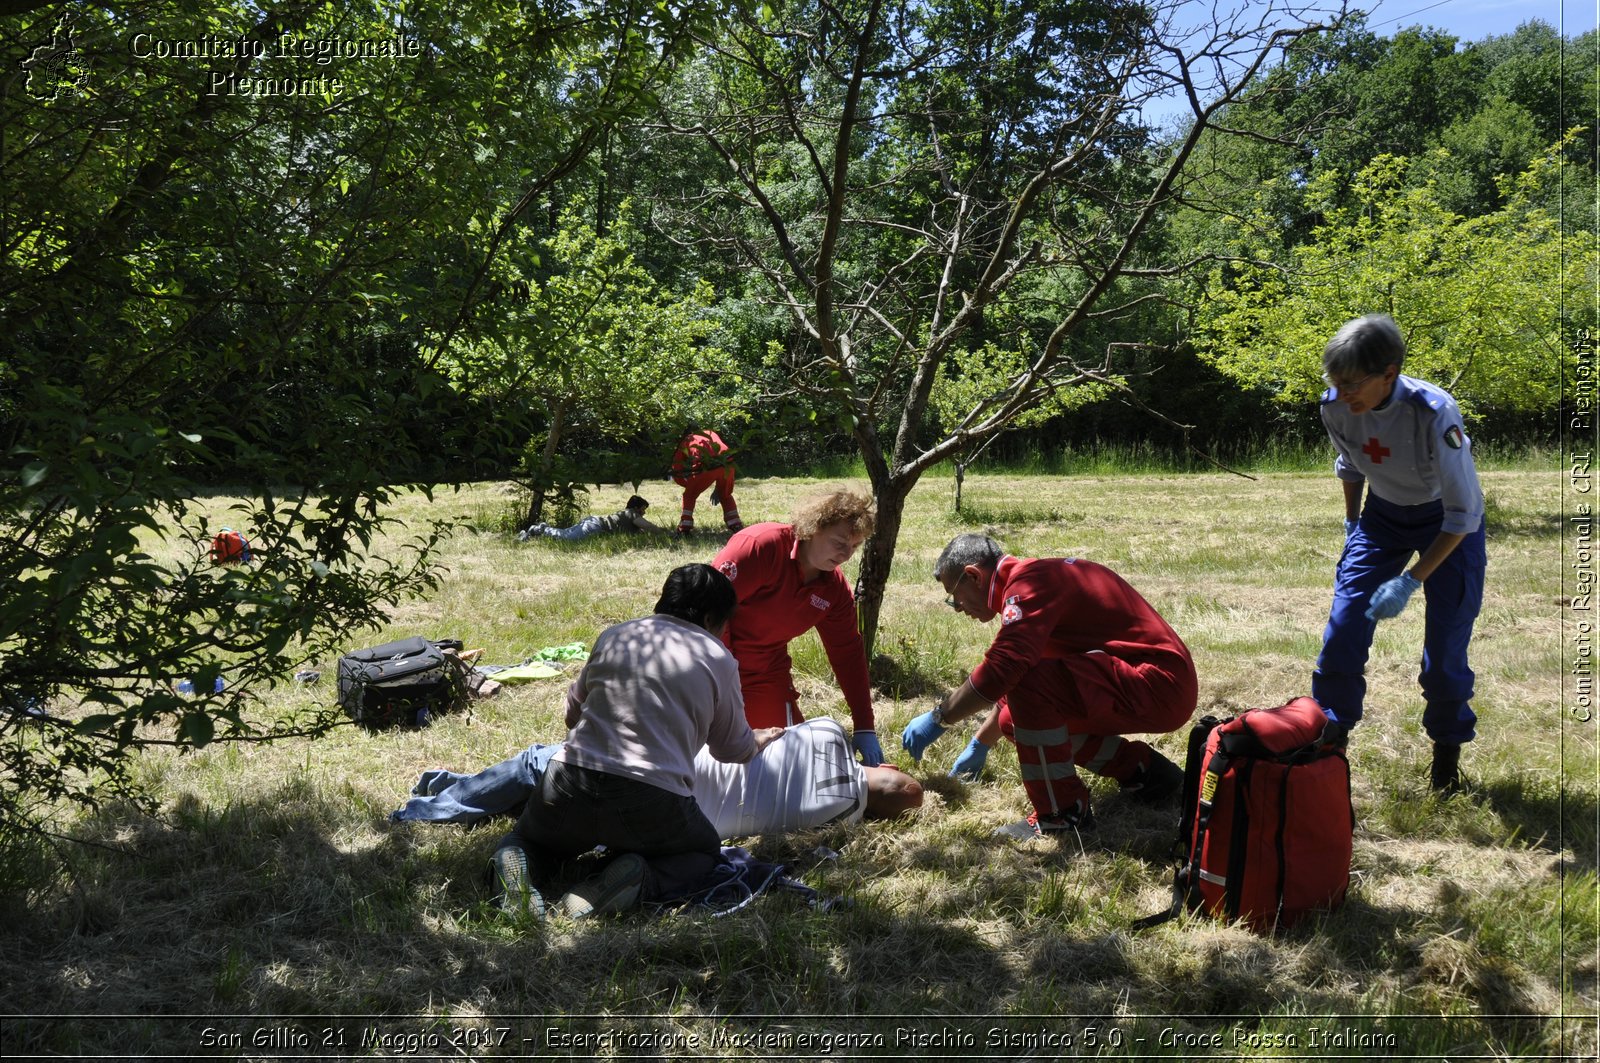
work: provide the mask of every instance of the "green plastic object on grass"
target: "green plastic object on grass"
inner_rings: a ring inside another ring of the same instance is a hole
[[[508,684],[514,684],[562,676],[563,670],[557,665],[570,661],[587,661],[588,651],[584,643],[573,643],[568,645],[543,648],[522,664],[495,671],[491,677],[496,681]]]
[[[490,679],[503,684],[516,684],[551,678],[562,675],[561,669],[539,661],[532,661],[528,663],[491,672]]]
[[[546,647],[538,651],[533,657],[533,661],[586,661],[588,657],[588,649],[584,643],[576,642],[562,646]]]

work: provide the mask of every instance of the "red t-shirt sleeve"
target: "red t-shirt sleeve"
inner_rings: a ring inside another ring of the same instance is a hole
[[[1061,617],[1071,605],[1073,596],[1064,581],[1048,579],[1047,568],[1016,574],[1003,589],[1000,605],[1000,627],[984,658],[968,678],[972,685],[987,701],[994,702],[1009,692],[1025,673],[1042,659]]]
[[[771,533],[772,528],[778,526],[761,524],[750,526],[735,534],[713,558],[711,564],[729,578],[733,584],[741,606],[772,583],[787,555],[780,536]]]

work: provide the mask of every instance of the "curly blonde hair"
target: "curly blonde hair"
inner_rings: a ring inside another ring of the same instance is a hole
[[[791,520],[797,540],[810,540],[824,527],[841,522],[847,523],[851,531],[869,538],[875,527],[876,514],[874,498],[867,494],[858,494],[847,489],[839,489],[808,498],[797,506]]]

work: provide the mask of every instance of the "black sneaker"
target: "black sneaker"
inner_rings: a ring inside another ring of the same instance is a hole
[[[1459,770],[1459,761],[1461,748],[1459,744],[1436,743],[1434,745],[1430,776],[1431,788],[1442,796],[1447,796],[1461,792],[1466,787]]]
[[[1079,810],[1063,815],[1041,816],[1036,810],[1025,819],[998,828],[993,832],[994,836],[1005,837],[1020,841],[1028,841],[1032,839],[1070,836],[1075,832],[1093,829],[1094,822],[1091,808],[1086,801],[1080,803]]]
[[[494,880],[498,890],[495,899],[496,905],[504,912],[515,914],[526,913],[541,921],[545,915],[545,904],[541,894],[531,884],[526,853],[520,846],[506,845],[497,850],[491,858]]]
[[[643,857],[635,853],[625,853],[615,858],[607,867],[574,887],[556,903],[569,918],[578,920],[625,910],[638,903],[642,892],[647,866]]]
[[[1157,805],[1166,803],[1177,794],[1184,783],[1185,771],[1152,747],[1149,761],[1139,769],[1130,781],[1121,787],[1121,792],[1128,795],[1131,800],[1144,805]]]

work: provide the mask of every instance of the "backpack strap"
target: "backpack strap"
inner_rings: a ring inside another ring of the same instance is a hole
[[[1179,865],[1174,873],[1173,898],[1168,909],[1136,920],[1130,928],[1135,931],[1162,924],[1176,917],[1198,890],[1191,884],[1193,876],[1198,874],[1198,864],[1210,818],[1211,806],[1209,799],[1200,801],[1203,780],[1216,771],[1218,779],[1230,761],[1220,750],[1206,766],[1204,757],[1205,749],[1212,730],[1224,722],[1208,714],[1190,730],[1181,801],[1182,812],[1174,845],[1174,855]],[[1215,793],[1214,781],[1206,794]],[[1197,818],[1199,822],[1199,835],[1195,834]]]
[[[1192,837],[1196,810],[1196,800],[1201,780],[1205,747],[1211,731],[1222,722],[1215,717],[1208,715],[1200,720],[1190,731],[1185,761],[1185,772],[1181,792],[1181,812],[1174,848],[1174,856],[1180,859],[1186,854]]]

